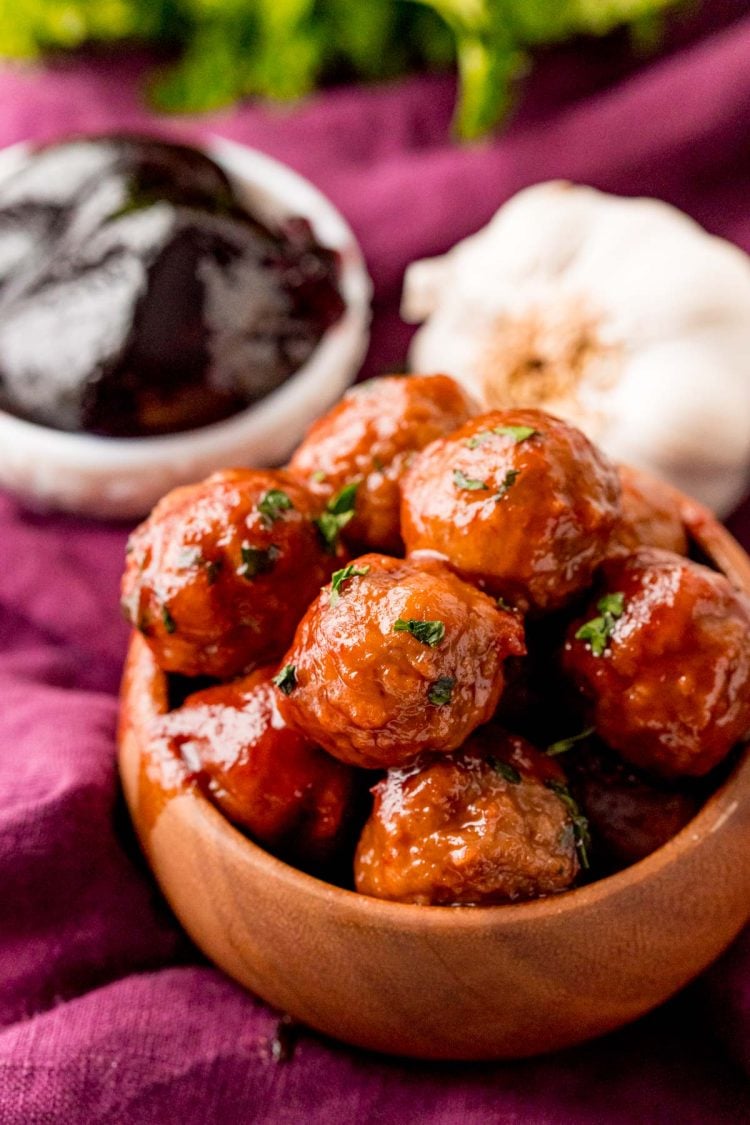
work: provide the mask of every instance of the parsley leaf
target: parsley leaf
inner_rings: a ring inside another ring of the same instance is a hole
[[[575,634],[575,639],[582,640],[590,645],[592,654],[597,657],[602,656],[613,633],[616,621],[624,612],[624,594],[618,593],[604,595],[596,604],[601,616],[595,617],[582,625]]]
[[[408,632],[423,644],[435,648],[445,636],[445,624],[439,620],[404,619],[400,618],[394,623],[393,632]]]
[[[455,680],[451,677],[441,677],[434,682],[430,687],[428,691],[428,701],[435,705],[440,706],[450,703],[455,684]]]
[[[282,668],[277,675],[272,678],[272,682],[276,685],[283,694],[289,696],[297,685],[295,665],[287,664]]]
[[[168,634],[173,634],[176,630],[177,626],[175,621],[166,605],[163,605],[161,612],[162,619],[165,630]]]
[[[548,756],[556,756],[570,751],[576,744],[589,738],[595,731],[595,727],[588,727],[577,734],[567,738],[561,739],[548,746],[546,752]]]
[[[519,470],[508,470],[502,482],[501,482],[495,495],[495,500],[500,500],[504,497],[515,482],[519,474]]]
[[[242,565],[238,568],[238,574],[247,579],[251,579],[261,574],[266,573],[273,569],[273,565],[280,556],[280,550],[273,544],[266,549],[257,548],[246,545],[241,546]]]
[[[522,780],[520,772],[512,765],[493,756],[489,756],[487,759],[488,764],[506,781],[512,784],[520,784]]]
[[[495,427],[492,432],[499,436],[506,436],[513,439],[514,444],[518,444],[539,433],[535,428],[527,426],[502,426],[500,427]]]
[[[353,563],[349,563],[343,568],[334,572],[331,579],[331,587],[330,604],[334,606],[339,599],[341,588],[347,581],[356,576],[364,576],[370,571],[370,566],[358,567]]]
[[[271,524],[280,519],[283,512],[287,510],[293,509],[293,504],[287,493],[278,489],[269,489],[262,497],[257,506],[258,510],[266,523]]]
[[[550,790],[556,794],[565,806],[570,816],[572,822],[576,847],[578,851],[581,865],[586,871],[590,866],[588,853],[591,843],[588,820],[581,812],[580,808],[565,784],[554,780],[547,780],[544,785]]]
[[[332,497],[321,516],[314,520],[325,549],[329,553],[334,553],[340,531],[348,524],[355,514],[356,493],[360,482],[352,482],[344,487]]]
[[[326,473],[322,470],[317,470],[312,473],[310,478],[313,483],[321,483],[325,482],[326,478]]]
[[[469,449],[475,449],[483,445],[492,438],[493,432],[488,430],[484,430],[467,439],[464,443]]]
[[[488,490],[488,485],[483,481],[467,477],[461,470],[457,469],[453,471],[453,480],[455,487],[471,491],[482,490]]]

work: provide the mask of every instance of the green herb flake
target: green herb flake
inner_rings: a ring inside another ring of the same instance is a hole
[[[478,433],[470,438],[466,439],[464,443],[466,447],[473,450],[483,445],[492,438],[494,432],[487,430]]]
[[[516,609],[501,596],[496,596],[496,604],[498,608],[506,612],[515,613]]]
[[[326,473],[322,470],[317,470],[312,473],[310,478],[311,482],[316,483],[324,483],[326,479]]]
[[[331,586],[330,605],[335,605],[339,599],[342,586],[352,578],[366,575],[370,569],[369,565],[362,567],[357,567],[355,564],[351,563],[344,567],[334,572],[331,579]]]
[[[513,440],[514,444],[519,444],[540,433],[535,428],[527,426],[502,426],[493,428],[492,433],[499,436],[509,437]]]
[[[451,702],[455,681],[452,677],[441,677],[434,682],[430,687],[428,691],[428,698],[429,702],[437,706],[441,706]]]
[[[296,672],[295,666],[291,664],[286,664],[272,680],[282,693],[289,696],[297,685]]]
[[[441,642],[445,634],[445,624],[439,620],[404,619],[400,618],[394,623],[393,632],[408,632],[421,643],[434,648]]]
[[[481,480],[467,477],[461,470],[457,469],[453,471],[453,483],[458,488],[471,491],[485,490],[489,489],[487,483]]]
[[[241,576],[249,580],[272,570],[276,560],[280,557],[281,551],[273,544],[265,549],[252,547],[248,545],[242,545],[240,549],[242,562],[237,572]]]
[[[588,820],[582,813],[578,805],[567,786],[562,782],[554,780],[547,780],[544,785],[550,790],[556,794],[566,808],[570,816],[573,828],[575,843],[582,868],[588,870],[590,866],[589,853],[591,842]]]
[[[314,520],[326,551],[333,553],[337,545],[340,532],[351,520],[355,513],[356,494],[360,482],[352,482],[344,487],[330,500],[321,516]]]
[[[293,504],[287,493],[282,490],[276,489],[270,489],[263,495],[256,507],[267,524],[272,524],[282,517],[282,513],[293,508]]]
[[[605,594],[596,604],[600,614],[582,625],[575,634],[575,639],[589,643],[592,654],[597,657],[601,657],[605,651],[613,633],[616,621],[624,614],[624,593]]]
[[[162,620],[165,630],[168,634],[173,634],[176,630],[177,626],[175,621],[166,605],[163,605],[161,611]]]
[[[501,776],[507,782],[513,784],[520,784],[522,780],[521,774],[513,765],[493,756],[488,756],[487,761],[491,768]]]
[[[519,475],[519,470],[508,470],[503,480],[500,484],[495,494],[495,499],[499,501],[506,495],[515,482]]]
[[[553,757],[567,752],[574,748],[574,746],[590,737],[595,731],[595,727],[589,727],[575,735],[557,741],[550,745],[546,751],[547,755]]]

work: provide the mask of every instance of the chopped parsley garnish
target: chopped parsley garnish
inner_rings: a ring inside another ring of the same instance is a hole
[[[574,748],[576,744],[589,738],[594,732],[595,727],[589,727],[575,735],[556,741],[547,748],[546,752],[548,756],[556,756],[567,752]]]
[[[493,432],[489,430],[481,431],[472,437],[466,440],[464,444],[470,449],[475,449],[484,444],[492,438]]]
[[[461,470],[457,469],[453,471],[453,482],[456,487],[470,491],[487,490],[488,486],[486,482],[476,479],[467,477]]]
[[[163,623],[165,630],[168,634],[173,634],[177,629],[176,623],[169,610],[166,606],[162,606],[161,614]]]
[[[295,665],[286,664],[272,680],[272,681],[284,695],[290,695],[297,685]]]
[[[435,705],[439,706],[447,704],[451,701],[455,680],[451,677],[441,677],[434,682],[430,687],[428,693],[428,701]]]
[[[567,787],[562,781],[549,780],[544,783],[546,787],[557,795],[567,809],[572,822],[575,844],[579,854],[581,867],[587,870],[590,866],[588,853],[591,843],[588,820],[581,812],[580,808]]]
[[[514,607],[509,603],[501,596],[497,596],[496,601],[497,607],[506,612],[515,613],[516,611]]]
[[[258,510],[266,523],[271,524],[281,518],[283,512],[292,509],[293,505],[291,500],[287,493],[278,489],[269,489],[262,497],[257,506]]]
[[[435,620],[404,619],[400,618],[394,623],[393,632],[408,632],[423,644],[435,648],[442,640],[445,634],[445,624],[441,621]]]
[[[575,639],[589,643],[592,654],[597,657],[602,656],[612,635],[617,619],[621,617],[624,611],[624,593],[607,594],[598,600],[597,605],[600,615],[591,619],[580,627],[575,634]]]
[[[519,444],[524,441],[537,434],[538,432],[535,428],[527,426],[501,426],[493,429],[493,433],[499,436],[506,436],[513,439],[514,444]]]
[[[326,478],[326,473],[322,470],[317,470],[312,473],[310,480],[314,483],[321,483],[325,482]]]
[[[512,784],[520,784],[522,780],[521,774],[513,765],[490,755],[487,759],[488,764],[506,781]]]
[[[241,565],[238,569],[238,574],[247,579],[252,579],[261,574],[266,573],[273,569],[274,564],[281,554],[280,549],[273,545],[265,549],[252,547],[248,545],[242,545],[240,549],[242,561]]]
[[[504,497],[515,482],[519,475],[519,470],[508,470],[503,480],[500,484],[495,494],[495,499],[499,500]]]
[[[344,567],[334,572],[331,579],[331,589],[330,604],[334,605],[339,599],[342,585],[351,579],[358,576],[365,576],[370,570],[369,564],[363,567],[357,567],[355,564],[351,563]]]
[[[330,554],[335,550],[340,532],[350,521],[355,513],[356,494],[359,482],[352,482],[344,487],[332,497],[321,516],[314,521],[326,549]]]

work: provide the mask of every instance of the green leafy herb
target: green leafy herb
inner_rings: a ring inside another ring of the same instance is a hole
[[[352,482],[341,489],[328,503],[324,512],[314,521],[323,542],[325,549],[330,553],[334,552],[337,544],[340,531],[348,524],[355,514],[356,493],[360,482]]]
[[[451,701],[455,680],[451,677],[441,677],[434,682],[430,687],[428,691],[428,701],[435,705],[439,706],[447,704]]]
[[[293,504],[287,493],[282,490],[276,489],[270,489],[262,497],[257,506],[260,513],[267,524],[272,524],[281,518],[283,512],[293,508]]]
[[[546,752],[548,756],[556,756],[567,752],[574,748],[576,744],[589,738],[595,731],[595,727],[589,727],[575,735],[556,741],[547,748]]]
[[[539,432],[535,428],[527,426],[503,426],[501,427],[495,427],[492,432],[499,436],[506,436],[512,438],[515,445],[525,441]]]
[[[600,614],[582,625],[575,634],[575,639],[589,643],[592,654],[597,657],[602,656],[614,631],[616,620],[621,617],[624,611],[624,593],[607,594],[598,600],[597,605]]]
[[[478,433],[470,438],[466,439],[464,444],[470,449],[475,449],[483,445],[492,438],[493,432],[489,430],[485,430]]]
[[[339,599],[342,586],[352,578],[358,576],[365,576],[370,570],[369,564],[363,567],[357,567],[355,564],[351,563],[344,567],[334,572],[331,579],[331,589],[330,604],[334,606]]]
[[[400,618],[394,623],[393,632],[408,632],[416,638],[421,643],[430,647],[436,647],[442,640],[445,634],[445,624],[439,620],[404,619]]]
[[[163,605],[161,611],[162,619],[165,630],[168,634],[173,634],[176,630],[177,626],[175,621],[166,605]]]
[[[325,482],[326,478],[326,473],[322,470],[317,470],[312,473],[310,478],[313,483],[321,483]]]
[[[290,695],[297,685],[295,665],[290,664],[286,664],[272,680],[272,681],[284,695]]]
[[[488,764],[506,781],[512,784],[520,784],[522,780],[521,774],[513,765],[490,755],[487,759]]]
[[[252,547],[248,545],[241,545],[241,553],[242,563],[238,570],[239,575],[249,580],[272,570],[276,560],[280,557],[281,551],[273,544],[264,549]]]
[[[588,870],[590,866],[588,851],[591,845],[591,840],[588,821],[583,814],[568,788],[563,782],[552,780],[545,781],[546,787],[556,794],[565,806],[570,815],[574,833],[575,844],[578,851],[582,868]]]
[[[501,596],[496,596],[496,603],[499,608],[506,612],[515,613],[516,609]]]
[[[504,497],[515,482],[519,475],[519,470],[508,470],[503,480],[500,484],[495,494],[495,499],[499,501]]]
[[[639,45],[654,42],[666,13],[682,0],[423,0],[417,4],[385,0],[353,6],[351,0],[244,0],[122,0],[106,3],[76,0],[20,0],[0,8],[0,54],[29,58],[51,49],[71,50],[91,43],[152,42],[178,49],[175,61],[149,78],[149,96],[161,111],[184,113],[216,109],[246,95],[288,101],[305,95],[336,73],[367,81],[392,78],[411,70],[437,70],[456,65],[460,85],[453,128],[463,138],[477,138],[502,120],[516,100],[518,78],[529,71],[537,50],[585,34],[601,36],[624,24]]]
[[[470,491],[487,490],[488,486],[484,481],[467,477],[462,471],[457,469],[453,471],[453,482],[456,487]]]

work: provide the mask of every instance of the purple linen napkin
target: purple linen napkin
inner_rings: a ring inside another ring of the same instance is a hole
[[[734,1122],[750,1119],[750,936],[747,932],[704,978],[661,1011],[600,1042],[549,1057],[515,1064],[439,1066],[376,1058],[302,1031],[291,1060],[275,1063],[270,1049],[278,1017],[203,961],[174,923],[139,856],[118,791],[114,757],[115,697],[127,635],[118,615],[117,593],[126,529],[25,512],[8,497],[0,497],[0,1125],[203,1122],[495,1122]],[[342,89],[318,96],[293,111],[246,106],[207,118],[156,120],[142,109],[138,89],[146,61],[137,57],[63,64],[47,71],[5,69],[0,74],[0,143],[117,128],[159,128],[189,141],[213,132],[253,145],[288,162],[315,181],[342,208],[362,242],[376,285],[374,338],[367,369],[378,372],[402,363],[409,332],[396,315],[403,270],[412,258],[438,253],[482,224],[511,192],[538,180],[563,176],[622,193],[657,195],[679,205],[711,229],[750,250],[750,20],[747,3],[731,3],[664,57],[636,67],[617,44],[598,54],[567,50],[546,59],[512,125],[496,140],[462,150],[447,140],[454,86],[448,79],[427,78],[372,90]],[[749,503],[731,521],[732,530],[750,547]]]

